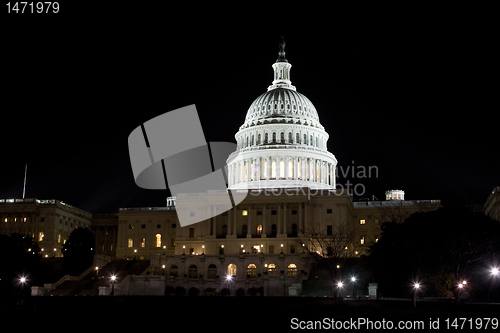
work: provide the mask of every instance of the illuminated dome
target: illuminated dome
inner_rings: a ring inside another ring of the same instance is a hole
[[[323,129],[319,122],[319,118],[316,109],[309,99],[300,93],[292,89],[286,88],[273,88],[256,98],[248,110],[244,125],[240,129],[261,124],[268,123],[274,120],[279,121],[283,120],[297,124],[301,124],[316,127]]]
[[[327,151],[327,141],[329,137],[320,123],[317,110],[308,98],[296,91],[296,87],[291,84],[290,77],[290,70],[292,66],[286,59],[284,50],[285,44],[282,39],[278,60],[273,64],[274,74],[274,79],[271,86],[250,105],[244,123],[235,136],[238,146],[237,150],[229,156],[227,163],[229,174],[229,189],[292,187],[303,187],[329,189],[335,189],[335,169],[337,162],[333,154]]]

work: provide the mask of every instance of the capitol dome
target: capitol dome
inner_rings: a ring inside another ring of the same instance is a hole
[[[274,70],[274,79],[266,92],[256,98],[249,108],[244,123],[236,134],[237,150],[229,156],[227,163],[228,171],[229,189],[241,189],[291,187],[303,187],[327,189],[335,189],[335,170],[337,162],[333,154],[327,151],[327,141],[329,137],[320,122],[317,110],[307,97],[296,91],[296,87],[291,84],[290,77],[290,70],[292,66],[286,59],[284,50],[285,44],[282,39],[278,60],[272,66]]]

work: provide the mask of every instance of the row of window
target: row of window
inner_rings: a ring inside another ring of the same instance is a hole
[[[264,266],[264,272],[268,272],[267,273],[269,277],[275,277],[279,276],[276,264],[272,263],[266,264]],[[198,266],[194,264],[191,264],[188,269],[187,277],[191,279],[195,279],[200,277],[198,270]],[[254,264],[249,264],[246,268],[246,274],[248,278],[257,278],[257,266]],[[218,267],[214,264],[209,264],[207,271],[207,279],[216,279]],[[297,265],[291,262],[287,267],[286,275],[293,276],[297,275]],[[234,264],[229,264],[227,267],[227,276],[231,277],[235,277],[237,273],[237,266]],[[169,267],[168,271],[168,275],[174,277],[179,277],[179,267],[174,264]],[[163,267],[165,270],[165,265]]]
[[[263,180],[269,178],[273,179],[280,178],[295,178],[304,180],[320,182],[333,185],[333,176],[335,172],[332,164],[323,162],[318,160],[315,162],[311,160],[307,161],[304,161],[300,158],[298,158],[297,166],[295,171],[295,162],[291,160],[288,160],[288,175],[286,175],[287,172],[285,168],[286,163],[282,158],[277,162],[274,158],[270,161],[264,160],[261,164],[258,158],[256,163],[248,161],[246,162],[243,161],[233,164],[231,169],[232,175],[230,178],[231,184],[247,182],[249,177],[251,181]],[[270,170],[268,171],[268,166]]]
[[[264,135],[264,139],[262,142],[262,134],[258,133],[256,138],[255,135],[247,136],[245,138],[241,137],[238,141],[238,149],[246,148],[255,144],[257,145],[269,143],[274,143],[281,142],[279,143],[298,144],[302,144],[311,146],[315,146],[317,148],[324,148],[323,137],[310,135],[305,134],[301,137],[299,133],[296,133],[294,141],[292,132],[288,132],[287,140],[285,140],[285,133],[280,131],[280,139],[281,140],[277,141],[277,132],[272,132],[271,140],[268,131]]]
[[[155,247],[160,248],[162,247],[162,235],[158,233],[158,234],[155,235]],[[134,238],[130,237],[129,237],[127,241],[127,247],[130,248],[134,247]],[[146,237],[143,237],[141,240],[141,246],[142,248],[146,247]],[[174,242],[174,239],[172,237],[172,243]],[[170,245],[175,245],[173,244]],[[166,247],[165,245],[164,248]]]

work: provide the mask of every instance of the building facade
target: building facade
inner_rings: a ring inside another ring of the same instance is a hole
[[[0,234],[11,234],[16,233],[32,236],[42,250],[41,255],[44,257],[58,257],[62,256],[61,250],[69,235],[76,228],[90,228],[92,216],[92,214],[58,200],[41,200],[34,198],[26,199],[0,199]]]
[[[236,134],[237,150],[228,157],[228,191],[233,196],[244,192],[248,196],[232,210],[221,204],[219,198],[227,197],[227,191],[216,191],[200,194],[179,194],[183,201],[193,202],[177,209],[174,198],[169,198],[166,207],[121,208],[118,214],[118,238],[116,254],[121,259],[151,260],[147,278],[135,277],[127,289],[129,294],[146,289],[145,284],[154,285],[158,292],[174,295],[213,293],[236,295],[285,295],[296,294],[303,280],[308,278],[311,267],[307,252],[315,252],[322,256],[328,256],[328,251],[317,246],[318,241],[311,238],[312,233],[321,238],[335,237],[335,233],[341,228],[349,229],[349,239],[342,255],[353,257],[362,255],[372,243],[377,242],[380,236],[380,223],[387,221],[401,222],[414,212],[435,209],[441,205],[437,200],[404,201],[404,191],[396,190],[386,192],[386,201],[354,202],[347,191],[336,189],[336,157],[327,150],[328,134],[320,122],[317,110],[309,99],[296,91],[290,80],[290,64],[286,59],[282,40],[278,60],[273,65],[274,79],[266,92],[257,98],[248,109],[244,123]],[[206,220],[181,228],[176,214],[206,215]],[[205,207],[201,212],[191,207]]]

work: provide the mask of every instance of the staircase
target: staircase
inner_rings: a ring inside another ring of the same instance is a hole
[[[43,289],[45,289],[43,296],[95,296],[99,295],[99,287],[108,287],[111,283],[110,278],[113,274],[118,277],[117,284],[121,282],[125,282],[125,278],[131,275],[139,275],[145,272],[150,265],[150,261],[132,260],[128,260],[114,259],[97,272],[94,266],[90,267],[79,276],[77,277],[66,275],[54,284],[45,284]]]

